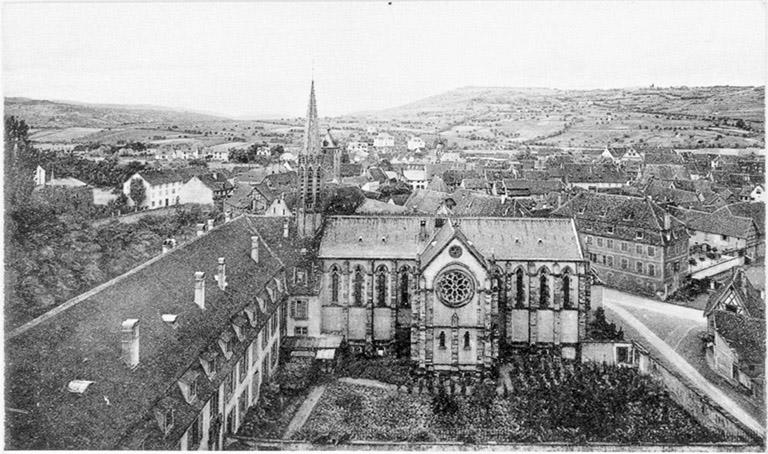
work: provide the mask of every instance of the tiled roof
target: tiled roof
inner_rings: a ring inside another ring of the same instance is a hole
[[[452,197],[449,193],[436,191],[428,189],[418,189],[413,191],[404,204],[407,210],[428,214],[434,214],[438,209],[446,198]]]
[[[176,182],[180,182],[184,183],[194,176],[205,173],[206,169],[198,169],[195,168],[191,169],[182,169],[170,171],[143,171],[138,174],[145,180],[153,186],[162,184],[166,184]]]
[[[449,189],[443,180],[439,175],[434,175],[427,187],[428,191],[429,190],[441,192],[448,192]]]
[[[230,320],[263,291],[266,284],[283,273],[282,261],[263,250],[258,265],[250,258],[251,236],[271,229],[270,220],[252,222],[246,217],[240,217],[168,253],[144,268],[20,334],[6,341],[7,406],[29,413],[8,413],[8,444],[18,449],[115,449],[125,440],[143,436],[145,428],[153,429],[151,408],[169,399],[177,381],[230,324]],[[140,364],[131,371],[121,360],[120,325],[128,318],[140,319]],[[206,310],[202,310],[193,302],[194,274],[198,270],[206,273]],[[219,289],[214,278],[219,257],[226,258],[228,287],[225,292]],[[67,392],[66,384],[73,379],[90,380],[94,382],[83,395]],[[198,410],[191,408],[177,414],[177,424],[182,430],[192,421],[183,419]],[[161,318],[162,314],[178,314],[178,328],[169,327]],[[267,313],[276,310],[279,302],[268,299]],[[207,392],[205,385],[198,393]]]
[[[660,180],[690,180],[691,178],[689,171],[684,165],[678,164],[647,164],[643,170],[642,180],[646,181],[652,177],[654,177]]]
[[[251,205],[251,198],[254,187],[247,183],[238,182],[234,187],[234,189],[230,197],[225,200],[225,205],[241,209],[249,209]]]
[[[520,179],[504,179],[503,182],[504,187],[509,191],[525,191],[532,195],[541,195],[553,192],[560,192],[563,188],[563,184],[561,180],[555,179],[534,180]]]
[[[575,164],[565,163],[562,168],[566,181],[570,183],[626,183],[630,178],[624,172],[614,165]]]
[[[719,335],[725,339],[729,346],[738,354],[741,364],[740,371],[754,378],[762,375],[764,371],[765,353],[765,321],[744,316],[725,311],[715,311],[715,329]],[[749,370],[748,365],[756,366],[754,370]]]
[[[528,210],[519,202],[515,199],[511,198],[504,199],[497,197],[484,194],[480,194],[467,189],[458,189],[448,197],[455,202],[455,206],[451,210],[453,215],[458,216],[481,217],[530,217]]]
[[[758,231],[761,236],[765,236],[765,203],[761,202],[742,202],[736,203],[727,206],[727,209],[735,216],[752,218],[756,225]]]
[[[388,203],[372,199],[366,198],[362,205],[357,208],[355,212],[357,214],[395,214],[404,213],[408,211],[406,207]]]
[[[489,187],[489,182],[484,178],[466,178],[462,180],[461,186],[467,189],[480,189],[485,190]]]
[[[661,244],[666,244],[673,239],[688,236],[683,223],[673,217],[670,217],[671,232],[663,231],[665,210],[646,198],[583,191],[573,198],[552,212],[552,216],[559,217],[573,217],[581,233],[592,233],[602,236],[611,236],[630,241],[636,241],[635,235],[638,230],[646,231],[642,243]],[[608,226],[612,226],[614,233],[610,234],[604,229]]]
[[[583,260],[580,243],[571,219],[511,218],[474,218],[458,217],[453,218],[469,241],[486,257],[493,255],[498,259],[540,260]],[[399,216],[363,217],[340,216],[328,218],[319,249],[319,258],[417,258],[418,254],[426,248],[435,230],[434,217]],[[424,220],[425,235],[420,237],[420,224]]]
[[[765,308],[763,299],[760,292],[747,277],[743,269],[737,268],[729,279],[716,291],[709,296],[707,305],[704,311],[704,316],[708,316],[716,309],[718,305],[729,293],[734,292],[749,317],[761,319],[765,319]]]
[[[362,172],[362,165],[353,163],[342,163],[340,167],[340,172],[342,177],[359,176]]]
[[[297,184],[297,173],[294,171],[285,172],[272,174],[266,176],[262,181],[262,183],[269,183],[273,187],[285,186],[289,186]]]
[[[710,213],[691,210],[685,213],[685,224],[690,229],[703,232],[729,236],[739,238],[748,238],[756,235],[757,231],[754,221],[750,218],[734,216],[727,206]]]
[[[232,190],[234,187],[226,178],[223,174],[213,173],[209,173],[202,175],[198,175],[197,178],[200,179],[203,184],[209,188],[214,191],[225,191]]]

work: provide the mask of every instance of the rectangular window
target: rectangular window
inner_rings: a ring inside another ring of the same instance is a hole
[[[652,257],[655,256],[655,248],[652,246],[648,246],[647,251],[648,251],[648,255]]]
[[[636,253],[638,254],[642,254],[643,252],[643,246],[639,244],[637,245],[636,246]]]
[[[271,331],[272,335],[274,335],[278,333],[278,318],[277,314],[273,314],[271,321]]]
[[[636,272],[640,274],[643,272],[643,266],[642,262],[636,262]]]
[[[297,336],[307,336],[308,334],[308,328],[306,327],[295,327],[294,330],[294,335]]]
[[[213,421],[219,413],[219,388],[216,388],[213,393],[212,397],[210,401],[210,420]]]
[[[637,231],[636,234],[636,239],[642,239],[643,237],[643,232],[641,231]]]
[[[244,353],[242,358],[238,365],[239,375],[239,382],[242,383],[245,379],[246,378],[248,369],[247,354]]]
[[[611,239],[607,239],[606,242],[606,247],[609,248],[613,248],[613,240]],[[613,231],[609,232],[612,233],[612,232]]]
[[[278,344],[276,341],[272,346],[271,352],[272,358],[273,363],[276,365],[279,358],[278,349]]]
[[[722,240],[726,241],[728,240],[728,236],[726,235],[721,235],[722,239]]]
[[[626,242],[622,242],[621,245],[621,250],[626,252],[628,249],[628,244]]]
[[[595,262],[597,261],[597,255],[593,253],[589,253],[588,256],[590,261]]]
[[[648,267],[648,275],[651,276],[655,276],[655,267],[653,264],[649,264]]]
[[[598,237],[596,241],[597,241],[597,246],[598,246],[602,247],[603,243],[603,239]]]
[[[270,378],[270,353],[266,351],[262,360],[262,366],[261,373],[263,374],[264,380],[268,382]]]
[[[604,266],[606,263],[606,256],[604,255],[602,256],[601,257],[601,262]]]
[[[592,237],[588,235],[586,238],[586,243],[588,244],[592,244]]]
[[[200,414],[193,422],[190,427],[189,432],[189,445],[192,450],[196,449],[199,445],[202,431],[202,422],[203,418]]]
[[[608,266],[611,266],[611,268],[614,264],[614,260],[613,256],[607,256],[607,260]]]
[[[238,399],[239,426],[244,422],[248,407],[247,394],[247,390],[244,390],[241,394]]]
[[[629,347],[625,346],[616,346],[616,360],[617,364],[630,364],[629,351]]]
[[[225,396],[225,401],[229,401],[230,398],[233,392],[233,388],[235,379],[234,375],[236,370],[234,369],[226,376],[224,384]]]
[[[675,272],[679,272],[680,270],[680,261],[675,261],[673,264],[673,271]]]
[[[621,261],[621,269],[626,270],[628,267],[628,261],[626,258],[622,258]]]
[[[294,319],[299,320],[307,320],[308,316],[308,302],[305,300],[297,300],[295,303],[295,308]]]

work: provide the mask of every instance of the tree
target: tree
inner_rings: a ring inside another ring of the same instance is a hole
[[[278,157],[284,153],[284,149],[283,145],[277,144],[279,145],[273,145],[270,149],[270,156],[274,157]]]
[[[354,214],[356,210],[365,200],[365,196],[360,188],[349,186],[343,186],[326,191],[323,198],[325,202],[324,207],[324,211],[326,215],[349,215]]]
[[[129,193],[131,199],[134,203],[137,209],[139,208],[146,199],[146,189],[143,182],[140,178],[136,178],[131,180]]]
[[[623,340],[623,330],[620,328],[617,329],[616,324],[608,322],[605,316],[605,312],[602,307],[598,307],[595,311],[595,317],[590,326],[590,335],[593,340],[606,340],[610,341],[617,340]]]

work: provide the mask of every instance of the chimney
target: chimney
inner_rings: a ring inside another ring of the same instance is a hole
[[[225,223],[226,223],[230,222],[232,218],[231,211],[225,211],[224,215],[225,217]]]
[[[506,194],[502,194],[501,199],[501,203],[504,204],[506,203],[507,198]]]
[[[205,310],[205,273],[200,271],[194,273],[195,280],[194,289],[194,300],[195,304],[199,306],[203,310]]]
[[[287,219],[286,218],[283,222],[283,236],[284,238],[288,238],[289,234],[289,223]]]
[[[663,224],[664,230],[670,230],[671,228],[671,216],[670,214],[665,212],[664,215],[664,226]]]
[[[257,236],[251,236],[251,244],[252,242],[251,251],[251,258],[255,261],[253,262],[259,263],[259,250],[260,246],[259,241],[259,237]]]
[[[207,223],[206,230],[209,231],[214,228],[214,220],[212,219],[207,219]]]
[[[196,226],[197,230],[196,231],[197,236],[202,236],[205,232],[205,224],[201,223],[197,223]]]
[[[121,336],[122,352],[121,359],[132,369],[136,367],[139,363],[139,339],[139,319],[127,319],[121,323]]]
[[[170,248],[169,244],[166,242],[165,241],[162,245],[162,254],[165,254],[169,252]]]
[[[226,278],[226,266],[224,257],[218,257],[218,272],[216,276],[216,279],[218,283],[218,286],[221,290],[225,290],[227,285]]]

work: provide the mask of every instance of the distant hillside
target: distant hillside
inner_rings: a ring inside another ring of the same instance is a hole
[[[143,124],[144,125],[160,125],[183,124],[191,122],[216,121],[227,120],[223,118],[199,113],[178,111],[173,109],[153,106],[143,106],[92,104],[64,101],[35,100],[26,98],[8,97],[5,101],[5,114],[21,117],[29,124],[36,128],[56,128],[79,127],[101,128]]]
[[[634,88],[624,89],[568,90],[541,88],[489,87],[464,87],[426,98],[404,105],[378,111],[368,111],[355,114],[364,117],[385,119],[392,118],[439,116],[459,112],[474,112],[504,109],[508,107],[523,108],[536,106],[557,108],[582,103],[605,104],[625,110],[649,111],[700,116],[720,116],[762,122],[765,96],[764,87],[748,87],[716,86],[709,87]]]

